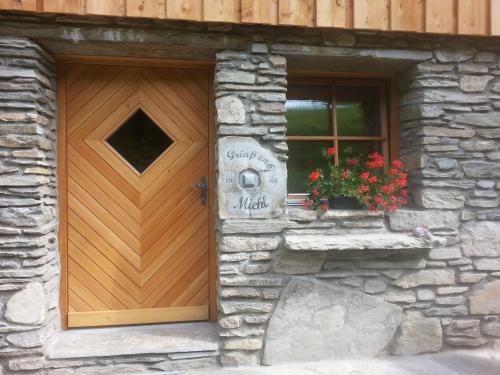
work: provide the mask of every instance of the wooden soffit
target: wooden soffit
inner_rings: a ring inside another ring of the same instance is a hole
[[[30,12],[131,17],[243,24],[280,25],[310,27],[332,27],[339,28],[460,35],[500,36],[500,0],[0,0],[0,10],[13,10]]]

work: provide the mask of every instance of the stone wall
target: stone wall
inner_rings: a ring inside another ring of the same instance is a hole
[[[484,346],[500,347],[500,228],[497,189],[499,189],[500,69],[498,52],[485,50],[480,51],[467,42],[453,40],[420,47],[415,56],[425,58],[401,74],[400,118],[400,153],[410,172],[412,205],[389,216],[364,212],[331,210],[323,214],[299,208],[284,207],[282,190],[267,186],[250,192],[232,187],[234,208],[239,193],[254,200],[266,193],[273,210],[261,211],[258,205],[254,209],[228,212],[231,202],[219,199],[219,274],[220,334],[223,344],[222,365],[274,364],[296,360],[339,359],[387,354],[405,355]],[[225,187],[229,169],[225,162],[228,150],[239,150],[241,155],[272,151],[277,160],[286,160],[284,137],[284,54],[294,61],[298,55],[320,60],[335,48],[256,43],[249,53],[224,52],[217,55],[215,90],[218,104],[219,179],[219,192]],[[355,57],[357,53],[376,54],[355,45],[363,38],[349,33],[342,38],[352,47],[346,54]],[[413,231],[423,224],[431,231],[425,238],[417,238]],[[255,140],[260,146],[250,146],[248,138]]]
[[[456,38],[329,30],[275,29],[253,26],[191,25],[157,22],[66,17],[26,17],[1,14],[0,33],[35,38],[52,52],[179,58],[211,58],[217,50],[215,82],[218,167],[218,279],[219,327],[223,365],[270,364],[291,360],[413,354],[485,346],[500,347],[500,213],[497,194],[500,187],[500,53],[497,40]],[[1,363],[4,372],[71,374],[98,371],[123,372],[125,368],[146,371],[171,370],[150,365],[169,358],[142,356],[43,362],[45,340],[58,326],[58,263],[56,235],[55,106],[53,62],[34,42],[16,37],[0,37],[0,241]],[[412,205],[390,216],[335,210],[323,214],[285,206],[287,145],[285,112],[287,68],[399,73],[401,86],[401,156],[410,170]],[[427,238],[414,237],[413,228],[427,224],[432,235]]]
[[[54,62],[50,56],[36,44],[24,38],[0,37],[0,333],[0,373],[22,372],[27,373],[38,373],[43,366],[44,342],[59,325],[58,297],[59,275],[57,243],[57,194],[55,169],[56,145],[56,104]]]

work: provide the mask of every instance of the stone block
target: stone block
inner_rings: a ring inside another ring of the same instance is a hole
[[[245,105],[239,97],[235,96],[224,96],[216,100],[217,120],[218,124],[228,124],[241,125],[245,123],[246,117]]]
[[[385,291],[387,287],[383,279],[377,278],[371,278],[365,281],[364,289],[365,293],[371,294],[375,294],[380,293]]]
[[[446,343],[452,346],[469,347],[478,347],[486,344],[487,340],[483,338],[475,338],[455,337],[451,337],[446,339]]]
[[[265,344],[263,362],[268,366],[292,361],[337,360],[349,358],[372,357],[380,355],[391,341],[400,322],[401,316],[401,308],[360,292],[318,281],[304,278],[293,278],[287,286],[270,320]]]
[[[430,137],[434,136],[439,137],[464,138],[471,138],[477,133],[472,129],[462,129],[450,128],[430,126],[425,126],[420,131],[421,135]]]
[[[458,213],[450,211],[434,210],[420,210],[400,209],[389,216],[389,224],[392,230],[399,231],[413,231],[416,227],[425,225],[431,230],[442,230],[456,232],[460,224],[459,215]]]
[[[426,188],[424,189],[415,189],[414,194],[415,203],[420,206],[425,208],[436,209],[460,209],[464,207],[465,201],[465,197],[462,191],[448,189],[448,190]]]
[[[415,293],[414,291],[393,291],[395,290],[387,292],[384,296],[384,300],[387,302],[394,303],[412,303],[416,302],[416,298]]]
[[[466,320],[454,320],[446,327],[445,332],[447,336],[460,336],[464,337],[477,338],[481,336],[480,327],[480,321],[476,319],[470,319]]]
[[[254,237],[231,237],[225,236],[221,241],[219,245],[219,251],[224,252],[244,252],[267,251],[273,250],[277,249],[281,241],[280,237],[276,236]]]
[[[482,329],[482,331],[485,335],[497,337],[500,337],[500,322],[496,321],[494,322],[490,322],[483,324]]]
[[[455,115],[455,121],[458,123],[472,126],[488,128],[498,128],[500,125],[500,113],[496,112],[491,112],[487,113],[473,113],[459,114]]]
[[[476,48],[469,44],[456,40],[454,40],[449,42],[444,46],[433,52],[437,60],[441,63],[459,62],[463,62],[471,59],[478,52]]]
[[[500,258],[493,259],[489,258],[483,258],[479,259],[473,260],[473,264],[475,269],[481,271],[500,271]]]
[[[424,314],[427,316],[467,316],[469,315],[469,311],[466,306],[462,305],[457,305],[459,306],[447,307],[432,307],[425,310],[424,309]]]
[[[468,291],[469,287],[457,286],[452,286],[450,287],[440,287],[437,289],[437,293],[441,295],[452,294],[460,294],[465,292]]]
[[[417,292],[417,299],[423,301],[429,301],[434,300],[435,296],[435,294],[432,290],[428,289],[418,289]]]
[[[422,353],[439,352],[442,347],[442,330],[440,320],[437,318],[427,318],[416,312],[409,312],[404,317],[401,324],[401,333],[395,342],[393,354],[400,355],[413,355]]]
[[[461,242],[462,250],[465,256],[486,257],[500,257],[500,223],[489,221],[482,221],[480,222],[471,222],[464,225],[461,231]]]
[[[437,297],[434,302],[438,305],[460,305],[465,303],[465,297],[463,296],[449,296],[445,297]]]
[[[459,282],[462,283],[469,283],[473,284],[479,282],[488,276],[488,274],[486,273],[479,273],[467,272],[463,272],[459,274]]]
[[[228,329],[232,329],[240,327],[241,323],[241,318],[238,316],[229,316],[221,318],[220,318],[218,322],[221,328]]]
[[[482,288],[478,289],[469,297],[471,314],[500,314],[500,280],[490,282],[483,286]]]
[[[247,72],[237,71],[218,71],[214,80],[218,83],[229,83],[244,84],[251,85],[255,83],[256,78],[255,74]]]
[[[38,347],[43,345],[45,336],[38,330],[35,331],[29,331],[18,333],[13,334],[9,334],[6,338],[8,342],[16,346],[23,348],[33,348]]]
[[[485,90],[489,82],[493,80],[495,77],[490,75],[478,76],[466,75],[461,78],[460,83],[460,89],[465,92],[469,93],[474,92],[481,92]]]
[[[445,247],[443,248],[433,248],[429,253],[429,258],[432,260],[443,260],[458,259],[462,258],[462,254],[460,248],[456,247]]]
[[[320,271],[326,259],[327,253],[301,253],[281,252],[276,258],[273,265],[273,272],[280,274],[301,274],[316,273]]]
[[[476,178],[500,178],[500,164],[491,162],[481,161],[466,161],[461,163],[465,174],[467,177]]]
[[[22,290],[13,295],[7,302],[4,316],[9,322],[24,324],[39,324],[44,322],[46,315],[47,305],[45,295],[42,284],[37,282],[30,283]]]
[[[257,312],[255,313],[265,312],[263,313],[271,312],[273,308],[273,304],[266,302],[241,302],[221,301],[220,305],[222,313],[226,314],[243,313],[252,313]]]
[[[262,339],[252,338],[246,338],[242,339],[226,339],[223,344],[223,348],[227,350],[246,350],[250,351],[257,350],[261,349],[263,344]]]
[[[14,359],[9,361],[8,364],[10,370],[17,371],[39,370],[43,368],[44,358],[40,358],[36,357],[38,358],[32,358]]]
[[[234,351],[228,351],[230,352],[225,352],[221,355],[220,359],[222,366],[226,367],[245,366],[256,366],[260,364],[260,357],[257,353],[253,353]]]
[[[443,270],[439,269],[433,270],[426,270],[415,271],[405,275],[401,278],[392,283],[404,289],[420,286],[443,285],[450,285],[455,283],[455,274],[453,270]]]
[[[494,141],[488,141],[475,139],[473,140],[469,140],[460,142],[460,147],[465,150],[468,151],[479,152],[495,150],[496,146]]]

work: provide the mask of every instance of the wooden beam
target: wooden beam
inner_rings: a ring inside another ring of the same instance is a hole
[[[166,7],[166,17],[170,19],[177,19],[186,20],[201,21],[203,18],[203,0],[167,0]]]
[[[319,27],[333,27],[344,28],[352,26],[352,14],[353,6],[352,0],[316,0],[316,25]]]
[[[158,18],[165,18],[165,0],[126,0],[126,15],[132,17]]]
[[[86,14],[99,15],[121,16],[125,16],[125,0],[105,0],[107,1],[99,0],[86,0]]]
[[[500,36],[500,0],[491,0],[490,14],[491,34],[491,35]]]
[[[276,25],[278,22],[278,0],[241,0],[241,22],[244,23],[267,24]]]
[[[279,0],[279,24],[286,25],[306,26],[313,27],[315,24],[315,0]]]
[[[37,11],[37,0],[0,0],[0,9],[9,10],[35,11]]]
[[[404,31],[423,32],[425,27],[425,4],[424,0],[391,0],[391,30],[400,31]]]
[[[458,33],[472,35],[487,35],[489,32],[489,0],[458,0]],[[500,17],[500,14],[497,14],[497,18]]]
[[[456,0],[426,0],[426,17],[425,31],[429,33],[446,33],[450,34],[456,32],[457,19],[456,18]]]
[[[83,9],[84,11],[82,0],[43,0],[43,11],[45,12],[70,14],[83,13]]]
[[[240,23],[240,17],[241,7],[240,0],[213,0],[209,1],[203,1],[203,20],[211,22],[217,22]]]
[[[389,0],[354,0],[354,28],[359,29],[389,30],[390,10],[390,4]]]

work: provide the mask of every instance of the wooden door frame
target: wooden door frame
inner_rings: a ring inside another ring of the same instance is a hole
[[[60,258],[60,299],[59,297],[62,330],[68,329],[68,257],[67,242],[68,238],[67,229],[68,225],[67,208],[67,182],[68,176],[67,172],[66,111],[66,64],[109,65],[195,69],[206,70],[209,74],[208,96],[209,100],[208,123],[209,130],[208,134],[209,190],[209,200],[210,204],[208,225],[209,237],[209,320],[214,322],[217,318],[216,290],[217,270],[216,251],[215,218],[216,179],[215,172],[215,139],[214,98],[213,87],[215,62],[203,60],[166,60],[160,59],[96,56],[62,55],[55,55],[56,65],[57,103],[58,107],[57,124],[57,166],[59,218],[58,243]]]

